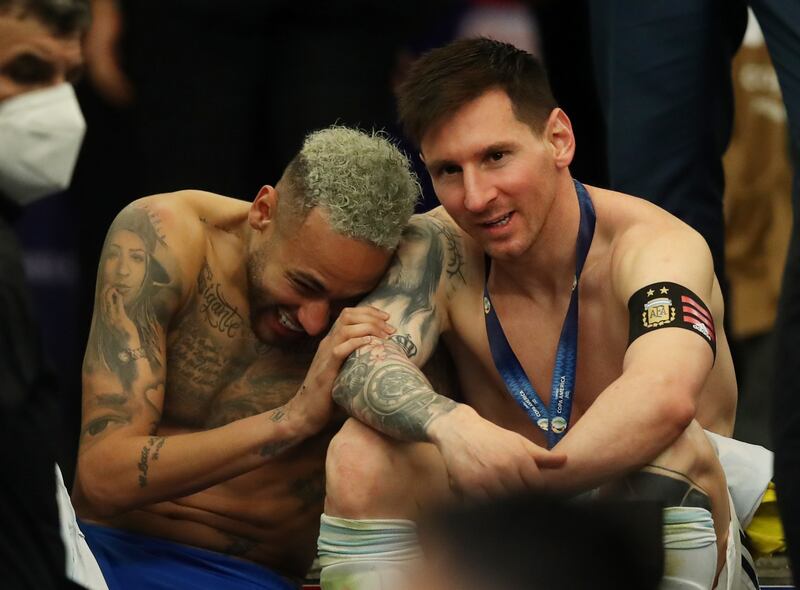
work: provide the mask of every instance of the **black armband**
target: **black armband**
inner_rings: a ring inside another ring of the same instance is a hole
[[[642,335],[661,328],[678,327],[689,330],[699,335],[709,343],[715,358],[716,352],[716,342],[714,321],[711,313],[703,301],[687,288],[675,283],[665,282],[652,284],[635,292],[629,300],[628,305],[630,315],[629,344]]]

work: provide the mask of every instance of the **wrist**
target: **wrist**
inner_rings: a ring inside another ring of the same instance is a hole
[[[446,444],[448,440],[451,436],[468,428],[476,419],[480,420],[481,418],[473,408],[463,403],[456,403],[453,409],[434,418],[426,427],[426,433],[429,440],[439,448]]]
[[[297,396],[289,400],[282,406],[273,411],[280,414],[272,418],[276,425],[286,438],[297,439],[304,439],[313,434],[313,428],[310,421],[303,408],[303,406],[295,401]]]

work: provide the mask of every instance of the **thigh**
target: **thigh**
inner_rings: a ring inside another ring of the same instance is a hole
[[[720,556],[724,555],[725,543],[730,522],[730,506],[725,476],[714,449],[700,425],[694,420],[683,434],[669,447],[640,471],[629,475],[604,487],[600,493],[636,499],[662,502],[665,507],[676,506],[689,506],[709,509],[712,514]]]

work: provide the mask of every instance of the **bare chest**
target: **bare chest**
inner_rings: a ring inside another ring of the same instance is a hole
[[[176,426],[195,428],[212,428],[280,406],[294,396],[302,382],[311,359],[311,353],[287,352],[258,342],[250,328],[246,301],[239,299],[210,275],[203,279],[201,270],[197,291],[171,327],[167,339],[167,374],[163,421]]]
[[[483,310],[483,288],[472,293],[471,301],[461,301],[452,314],[452,331],[447,340],[455,359],[463,398],[483,416],[498,424],[526,435],[537,442],[544,443],[544,439],[528,415],[513,398],[495,365],[489,344]],[[570,424],[578,420],[601,392],[620,375],[627,342],[628,321],[626,311],[616,304],[611,293],[606,293],[601,286],[588,285],[580,290],[574,390]],[[558,307],[538,307],[530,302],[494,296],[492,302],[509,344],[544,407],[550,405],[556,355],[568,304],[568,298]]]

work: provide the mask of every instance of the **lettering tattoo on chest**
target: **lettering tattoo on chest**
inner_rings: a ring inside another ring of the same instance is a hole
[[[168,344],[168,365],[170,369],[170,375],[171,391],[187,391],[198,390],[198,396],[205,398],[207,390],[216,389],[226,374],[225,368],[227,360],[218,346],[204,333],[208,330],[197,324],[194,314],[190,314],[181,322],[176,330],[179,335]]]
[[[138,482],[141,489],[146,487],[148,483],[149,462],[150,458],[154,462],[158,460],[160,451],[163,447],[166,441],[165,437],[158,437],[154,436],[149,438],[147,442],[143,447],[140,456],[140,460],[138,464],[139,474]]]
[[[221,283],[216,282],[212,272],[207,262],[205,262],[198,276],[197,283],[197,290],[201,300],[199,309],[210,326],[230,338],[234,338],[239,335],[242,330],[243,318],[238,312],[238,308],[228,303],[223,294]]]

